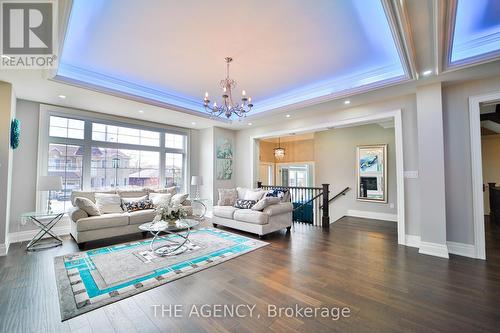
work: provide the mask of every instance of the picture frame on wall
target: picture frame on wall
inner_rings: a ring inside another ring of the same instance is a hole
[[[357,146],[356,160],[357,178],[357,200],[369,202],[387,203],[388,198],[387,191],[387,144],[378,144],[376,145],[363,145]]]

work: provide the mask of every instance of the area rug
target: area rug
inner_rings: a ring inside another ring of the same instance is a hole
[[[66,320],[92,310],[194,273],[257,249],[269,244],[268,243],[213,228],[200,228],[192,231],[186,244],[187,249],[183,253],[164,257],[159,257],[150,251],[150,239],[116,245],[57,257],[54,259],[62,322]],[[155,241],[155,245],[167,244],[169,238],[180,236],[170,235]]]

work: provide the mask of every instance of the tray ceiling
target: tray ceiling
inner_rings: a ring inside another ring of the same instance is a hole
[[[264,0],[216,0],[208,1],[188,0],[178,1],[150,0],[146,2],[133,0],[74,0],[56,79],[67,81],[103,91],[108,91],[198,114],[204,113],[202,100],[205,90],[218,99],[221,92],[218,83],[225,75],[224,56],[232,56],[231,77],[238,82],[237,92],[245,89],[255,103],[255,114],[302,103],[311,103],[409,79],[407,71],[404,67],[382,2],[378,0],[360,0],[346,1],[316,0],[313,7],[301,0],[268,1]]]

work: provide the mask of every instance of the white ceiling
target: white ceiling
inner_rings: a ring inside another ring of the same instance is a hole
[[[244,89],[252,96],[256,111],[265,111],[301,100],[396,78],[405,79],[404,71],[382,3],[378,0],[355,0],[347,1],[315,0],[312,6],[301,0],[213,0],[209,1],[187,0],[150,0],[146,3],[134,0],[74,0],[65,40],[58,76],[71,78],[87,83],[137,94],[141,93],[141,87],[157,91],[157,100],[194,111],[204,111],[201,102],[205,91],[218,98],[221,94],[219,82],[225,75],[224,56],[234,57],[230,75],[238,81],[237,95]],[[278,104],[273,100],[285,93],[289,98],[279,98]],[[122,84],[121,88],[114,85],[118,79]],[[135,92],[129,92],[130,85],[134,85]]]

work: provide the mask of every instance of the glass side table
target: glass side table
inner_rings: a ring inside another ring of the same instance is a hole
[[[194,218],[198,220],[202,220],[204,217],[207,211],[207,205],[210,201],[209,199],[199,198],[189,198],[192,204],[193,209],[193,213],[192,214]]]
[[[51,230],[61,219],[66,213],[31,212],[29,212],[22,214],[22,218],[28,219],[36,226],[40,229],[38,232],[28,244],[27,247],[27,251],[34,251],[43,249],[50,248],[62,245],[62,239],[52,232]],[[42,240],[46,235],[50,236],[48,240]]]

